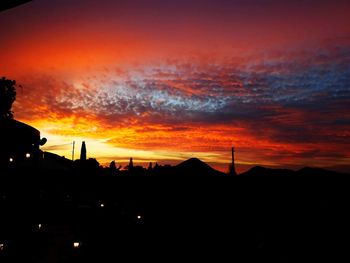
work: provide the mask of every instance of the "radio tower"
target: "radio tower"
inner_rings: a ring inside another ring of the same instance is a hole
[[[232,147],[232,162],[230,166],[230,169],[229,174],[233,176],[236,176],[237,174],[235,168],[235,164],[234,151],[234,147]]]

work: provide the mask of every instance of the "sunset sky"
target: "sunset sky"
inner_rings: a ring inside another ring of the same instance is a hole
[[[124,165],[131,156],[137,164],[145,165],[150,161],[162,164],[174,164],[191,157],[197,157],[225,172],[231,159],[230,148],[234,144],[236,148],[236,165],[239,173],[255,165],[298,169],[304,166],[315,166],[350,172],[350,0],[159,0],[35,0],[24,5],[0,13],[0,75],[16,81],[23,86],[17,90],[17,99],[13,107],[15,119],[25,122],[39,129],[49,142],[41,149],[71,158],[72,141],[76,142],[78,156],[82,140],[87,142],[88,157],[96,158],[103,165],[113,160]]]

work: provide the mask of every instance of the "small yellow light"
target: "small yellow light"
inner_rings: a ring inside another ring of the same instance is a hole
[[[31,154],[30,153],[26,153],[26,158],[30,158],[31,156]]]
[[[139,219],[143,218],[139,215],[137,217],[137,219],[141,220]]]
[[[101,203],[100,206],[102,208],[105,206],[104,203]]]
[[[80,246],[80,242],[74,242],[73,245],[74,248],[79,248]]]
[[[42,224],[38,224],[38,229],[40,230],[42,228]]]
[[[5,244],[1,243],[0,244],[0,251],[4,251],[5,247]]]
[[[15,160],[13,158],[9,158],[9,162],[13,162]]]

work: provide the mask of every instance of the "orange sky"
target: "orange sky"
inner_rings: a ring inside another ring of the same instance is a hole
[[[79,148],[83,140],[87,142],[88,155],[105,164],[113,160],[125,164],[129,157],[134,157],[136,163],[154,162],[174,164],[190,157],[198,157],[225,172],[230,161],[230,147],[234,144],[237,150],[237,168],[239,172],[257,164],[276,167],[290,167],[317,166],[349,171],[349,135],[350,115],[347,109],[349,103],[350,55],[349,3],[345,1],[286,1],[282,4],[278,1],[217,1],[205,0],[200,3],[194,0],[173,2],[152,0],[147,3],[140,1],[77,1],[73,5],[68,1],[50,1],[38,0],[0,14],[0,31],[5,35],[0,44],[0,75],[15,80],[24,87],[18,89],[14,110],[16,119],[26,122],[39,129],[48,142],[43,149],[71,158],[72,140]]]

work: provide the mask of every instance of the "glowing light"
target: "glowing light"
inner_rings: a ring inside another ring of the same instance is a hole
[[[1,243],[0,244],[0,251],[3,251],[5,248],[5,244]]]
[[[38,229],[40,230],[42,228],[42,224],[38,224]]]
[[[26,153],[26,158],[30,158],[31,156],[31,154],[30,153]]]
[[[81,243],[79,242],[74,242],[73,245],[74,248],[79,248],[81,245]]]
[[[102,202],[100,205],[101,209],[102,208],[105,206]]]
[[[141,219],[143,218],[139,215],[138,214],[137,219],[141,220],[139,219]]]
[[[9,162],[13,162],[15,160],[13,158],[9,158]]]

